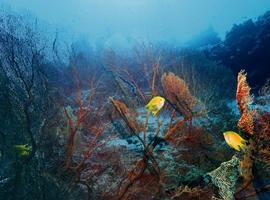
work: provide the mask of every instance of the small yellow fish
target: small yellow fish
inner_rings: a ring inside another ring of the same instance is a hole
[[[246,142],[248,142],[235,132],[231,131],[228,131],[223,133],[225,140],[230,147],[238,151],[243,150],[244,150],[246,146]]]
[[[165,99],[164,98],[159,96],[155,96],[155,98],[154,96],[146,106],[146,110],[147,108],[148,112],[151,112],[154,117],[157,113],[163,106],[165,102]]]
[[[31,147],[27,144],[23,144],[25,145],[14,145],[14,148],[18,154],[22,156],[26,156],[30,154],[30,151]]]

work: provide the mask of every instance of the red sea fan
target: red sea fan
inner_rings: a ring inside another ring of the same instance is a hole
[[[253,117],[254,111],[250,111],[248,112],[246,114],[246,112],[242,114],[240,119],[239,120],[237,125],[239,129],[240,129],[247,133],[252,134],[253,134],[254,124]]]
[[[189,89],[188,86],[185,81],[174,74],[170,72],[169,73],[165,73],[163,74],[161,79],[162,85],[164,92],[165,97],[174,105],[175,105],[180,112],[184,116],[185,120],[191,120],[193,115],[192,110],[196,102],[196,98],[191,94]]]
[[[140,131],[141,129],[141,127],[139,123],[137,122],[136,117],[136,113],[135,111],[128,108],[126,104],[119,100],[113,99],[111,96],[110,99],[114,107],[119,114],[121,118],[125,121],[126,125],[128,126],[132,133],[136,133]]]
[[[238,125],[239,129],[240,129],[250,134],[253,134],[254,124],[253,118],[254,112],[253,110],[249,109],[249,106],[252,102],[253,97],[250,94],[250,88],[246,80],[246,75],[247,75],[244,70],[242,70],[238,73],[237,82],[238,80],[237,85],[236,100],[238,107],[239,111],[241,115],[240,120],[239,118]]]
[[[248,105],[252,102],[252,99],[250,95],[250,88],[246,80],[246,75],[247,75],[244,70],[242,70],[238,73],[237,82],[237,86],[236,99],[238,107],[239,110],[241,115],[246,112],[247,112]]]

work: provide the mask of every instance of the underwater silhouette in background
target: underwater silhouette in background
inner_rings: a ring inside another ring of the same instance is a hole
[[[139,42],[133,46],[132,50],[120,51],[102,45],[93,47],[85,41],[68,43],[62,38],[60,33],[48,36],[36,18],[2,9],[0,15],[0,199],[11,200],[78,200],[83,199],[94,200],[131,199],[149,200],[190,199],[211,200],[270,199],[270,24],[270,13],[266,13],[254,21],[248,20],[233,27],[222,41],[210,28],[205,34],[184,46],[177,46],[164,43]]]
[[[208,50],[206,50],[208,55],[210,58],[220,62],[226,66],[231,68],[236,75],[243,67],[248,73],[250,83],[254,91],[258,91],[265,83],[266,79],[269,78],[270,71],[269,73],[270,60],[268,59],[270,50],[270,10],[257,19],[253,20],[249,19],[239,24],[235,24],[229,32],[227,33],[224,41],[215,45]]]

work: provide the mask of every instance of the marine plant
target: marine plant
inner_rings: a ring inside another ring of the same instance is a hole
[[[83,101],[81,88],[81,84],[79,80],[76,80],[77,84],[77,97],[76,101],[78,105],[77,114],[76,119],[72,119],[71,115],[68,111],[66,107],[64,107],[64,112],[66,116],[68,122],[69,130],[69,134],[67,142],[66,154],[65,163],[65,167],[66,169],[70,168],[71,162],[72,162],[72,158],[74,143],[74,139],[79,130],[80,127],[87,114],[89,114],[93,96],[94,96],[95,93],[93,80],[91,83],[91,93],[88,98],[86,105],[83,105]]]
[[[192,124],[192,115],[193,117],[192,109],[195,105],[196,101],[195,97],[192,96],[184,80],[178,77],[172,73],[164,73],[161,78],[162,86],[163,86],[164,94],[166,98],[169,103],[175,106],[176,111],[180,112],[180,114],[182,114],[184,118],[184,120],[188,121]]]
[[[115,194],[115,199],[131,198],[144,194],[139,192],[143,189],[138,183],[143,181],[145,177],[152,177],[151,182],[159,190],[150,190],[149,193],[156,192],[155,195],[166,196],[163,186],[164,186],[164,182],[163,178],[165,172],[160,167],[160,159],[155,152],[155,150],[160,140],[169,141],[174,148],[186,147],[197,152],[200,158],[198,162],[194,161],[197,159],[192,159],[190,153],[181,151],[179,151],[180,157],[189,164],[194,165],[205,165],[211,166],[210,161],[205,154],[210,154],[210,149],[206,150],[213,143],[213,138],[201,129],[192,126],[193,108],[196,102],[196,98],[192,96],[184,80],[181,79],[172,73],[164,73],[161,78],[161,82],[163,86],[164,95],[166,98],[166,104],[162,109],[157,116],[156,124],[157,124],[153,131],[154,135],[148,141],[149,136],[148,131],[149,115],[147,114],[143,124],[142,129],[138,124],[134,110],[130,108],[122,101],[111,98],[110,99],[115,110],[118,115],[125,123],[132,135],[137,138],[143,148],[143,154],[142,158],[136,161],[132,170],[128,170],[126,177],[123,178],[119,185],[118,189]],[[169,113],[170,115],[170,120],[169,124],[165,124],[166,128],[162,128],[164,116]],[[143,199],[152,194],[144,193],[145,196],[139,197]],[[142,133],[142,138],[140,134],[140,130]],[[204,186],[203,191],[206,189]],[[181,162],[180,160],[175,162]]]
[[[111,101],[115,109],[115,111],[117,111],[120,116],[125,122],[128,127],[133,134],[134,134],[138,133],[141,129],[140,124],[137,122],[136,117],[136,112],[134,110],[130,110],[124,102],[120,102],[122,101],[116,99],[110,98]]]
[[[115,198],[117,199],[121,199],[125,196],[129,189],[131,187],[138,181],[142,179],[145,175],[145,171],[148,169],[151,175],[152,174],[158,181],[160,174],[160,169],[153,153],[156,143],[155,144],[156,137],[153,138],[150,142],[146,143],[146,137],[142,138],[138,135],[138,130],[142,129],[137,125],[139,124],[136,120],[131,113],[129,108],[122,102],[118,100],[113,100],[115,99],[111,98],[112,103],[118,113],[125,123],[129,128],[131,133],[138,139],[143,147],[143,158],[137,161],[133,169],[127,173],[126,177],[122,180],[116,192]],[[146,133],[147,119],[146,119],[143,130],[144,134],[145,137],[146,135]],[[160,134],[159,133],[159,128],[156,129],[156,135]],[[159,127],[162,125],[160,123]]]
[[[104,52],[104,68],[111,74],[114,81],[118,89],[125,98],[130,103],[135,104],[139,103],[139,105],[146,104],[147,102],[147,97],[153,97],[157,95],[158,91],[158,85],[160,76],[161,60],[161,55],[155,53],[155,48],[150,45],[141,44],[136,48],[134,48],[134,52],[131,58],[127,57],[121,57],[117,59],[116,53],[113,50]]]
[[[266,148],[269,144],[268,134],[269,132],[269,126],[267,125],[269,122],[268,115],[267,113],[263,113],[251,107],[252,102],[254,97],[250,93],[250,88],[247,82],[246,77],[247,75],[243,69],[238,73],[237,82],[236,101],[240,115],[237,125],[238,129],[242,132],[242,134],[248,141],[245,146],[242,150],[242,152],[237,154],[237,157],[234,156],[232,160],[222,165],[227,166],[234,159],[238,158],[237,159],[239,163],[238,167],[234,169],[233,182],[234,188],[224,190],[224,187],[227,187],[228,183],[225,180],[224,183],[219,182],[213,183],[220,188],[220,194],[226,199],[231,199],[233,198],[231,194],[222,194],[222,190],[227,191],[234,191],[234,198],[239,199],[244,199],[255,195],[263,190],[267,190],[268,186],[262,186],[261,188],[257,188],[252,184],[256,183],[256,179],[258,179],[258,172],[260,175],[260,170],[262,170],[266,173],[268,173],[268,169],[269,163],[268,156],[269,149]],[[218,177],[226,177],[225,172],[221,172]],[[211,172],[211,176],[213,176],[213,172]],[[214,179],[219,180],[214,176]],[[230,173],[232,174],[232,169]]]
[[[253,134],[254,124],[253,118],[255,113],[254,112],[250,107],[251,104],[253,100],[253,96],[250,95],[250,88],[246,80],[246,73],[242,70],[238,73],[237,82],[236,100],[238,107],[239,111],[241,116],[237,124],[239,129],[244,131],[249,134]]]
[[[81,83],[78,79],[76,72],[74,72],[74,77],[77,83],[76,90],[76,94],[75,103],[72,107],[64,106],[63,110],[67,121],[68,131],[66,146],[64,165],[65,170],[67,174],[75,174],[70,177],[73,177],[73,181],[71,181],[71,185],[79,185],[87,189],[87,195],[88,199],[91,199],[93,192],[91,188],[94,180],[90,178],[94,174],[98,177],[102,175],[102,173],[107,167],[106,163],[100,164],[103,158],[101,152],[97,152],[99,148],[103,146],[109,141],[111,137],[101,140],[102,135],[108,124],[108,122],[102,117],[103,108],[94,109],[92,105],[95,94],[95,89],[94,80],[91,81],[90,86],[91,87],[89,95],[85,99],[82,95]],[[79,151],[74,152],[74,144],[77,137],[81,137],[85,138]],[[92,159],[93,154],[96,157],[94,163]],[[108,151],[108,156],[110,153]],[[86,99],[86,102],[83,100]],[[89,162],[90,159],[92,162]]]

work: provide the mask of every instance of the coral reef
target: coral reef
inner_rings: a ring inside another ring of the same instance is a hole
[[[218,192],[221,198],[225,200],[230,200],[234,199],[234,194],[236,190],[237,185],[236,184],[237,181],[239,176],[239,169],[240,159],[235,156],[234,155],[230,161],[224,162],[216,169],[206,175],[206,179],[209,175],[210,181],[218,188]]]
[[[58,38],[52,42],[53,52],[43,44],[43,39],[36,35],[37,31],[15,16],[2,14],[0,18],[0,110],[1,125],[0,130],[0,199],[68,199],[107,200],[118,199],[167,200],[171,199],[232,200],[244,199],[257,196],[262,199],[269,199],[270,159],[270,116],[269,111],[270,81],[260,90],[259,97],[252,97],[247,74],[243,69],[238,73],[237,81],[229,69],[206,58],[203,51],[191,49],[174,48],[161,45],[142,44],[127,52],[100,49],[87,52],[77,49],[76,44],[72,44],[67,51],[68,55],[63,59],[59,58],[61,46],[57,47]],[[237,151],[226,144],[222,133],[229,130],[242,137],[245,142]],[[147,103],[158,97],[163,100],[148,106]],[[21,154],[18,147],[26,148]],[[154,110],[154,115],[149,112]]]

